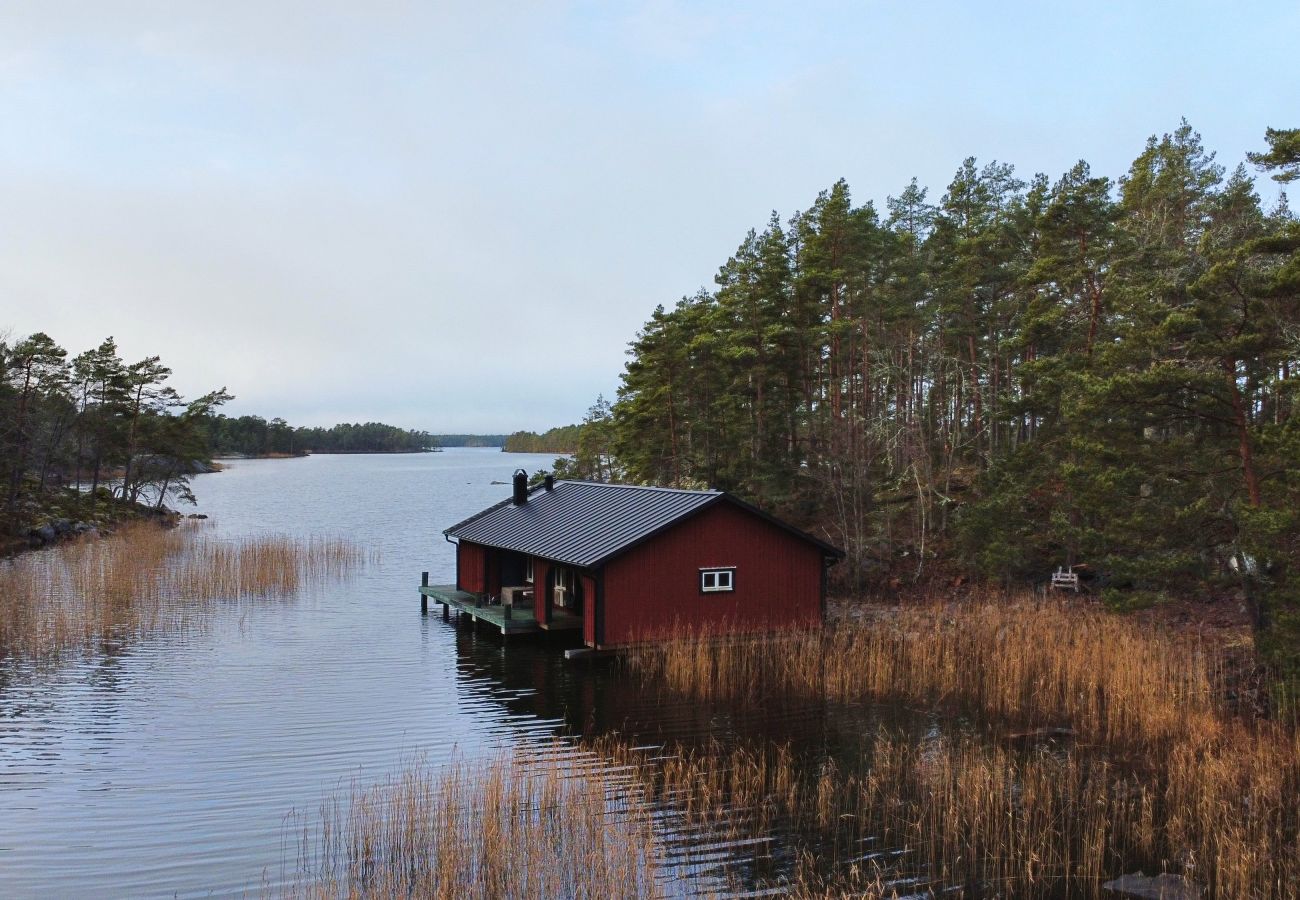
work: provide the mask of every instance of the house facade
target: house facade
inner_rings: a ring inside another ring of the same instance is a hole
[[[512,497],[444,531],[457,546],[457,589],[498,602],[526,604],[541,628],[578,628],[587,647],[605,649],[697,630],[744,633],[817,626],[823,619],[826,569],[843,555],[839,550],[722,491],[699,491],[573,481],[551,482],[529,490],[524,473],[517,471]]]

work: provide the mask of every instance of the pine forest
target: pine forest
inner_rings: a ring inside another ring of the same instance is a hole
[[[1131,606],[1210,591],[1239,591],[1277,650],[1300,640],[1300,426],[1294,415],[1300,348],[1300,224],[1282,200],[1264,209],[1246,164],[1227,171],[1186,122],[1172,133],[1152,138],[1118,182],[1080,162],[1058,178],[1020,178],[1011,165],[966,159],[938,197],[914,181],[879,208],[855,204],[844,180],[820,193],[810,207],[750,231],[716,275],[716,287],[656,309],[632,342],[616,404],[598,403],[586,418],[577,458],[561,462],[562,474],[732,490],[828,536],[849,553],[837,576],[858,588],[877,580],[913,583],[940,576],[984,576],[1006,583],[1040,581],[1058,567],[1082,567],[1111,603]],[[1284,183],[1300,176],[1300,131],[1267,131],[1267,151],[1250,155],[1254,168]]]

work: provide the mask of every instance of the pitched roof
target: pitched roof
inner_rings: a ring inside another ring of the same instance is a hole
[[[840,551],[720,491],[687,490],[578,481],[559,481],[551,491],[534,487],[526,504],[514,505],[509,498],[445,530],[447,536],[493,547],[516,551],[580,567],[589,567],[605,562],[664,529],[717,502],[728,501],[762,517],[839,557]]]

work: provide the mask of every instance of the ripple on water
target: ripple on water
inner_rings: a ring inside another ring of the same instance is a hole
[[[416,757],[433,765],[507,748],[516,759],[589,761],[589,754],[556,741],[557,735],[618,733],[644,745],[697,744],[716,739],[782,741],[823,751],[842,737],[872,727],[874,711],[860,710],[829,727],[825,709],[788,703],[736,710],[679,700],[643,688],[613,667],[568,665],[553,645],[521,642],[510,645],[419,612],[414,586],[423,570],[436,581],[454,579],[454,557],[440,530],[500,498],[513,469],[549,466],[551,457],[507,455],[489,450],[453,450],[411,457],[355,456],[232,462],[226,472],[198,477],[195,487],[217,537],[276,533],[342,536],[381,553],[365,571],[338,584],[310,584],[297,598],[215,605],[200,629],[109,646],[53,669],[36,670],[11,660],[0,665],[0,894],[7,896],[234,896],[293,876],[297,817],[356,784],[374,783]],[[682,826],[666,807],[663,820],[669,879],[689,871],[716,889],[730,866],[753,855],[753,847]],[[677,894],[683,885],[669,881],[664,891]]]

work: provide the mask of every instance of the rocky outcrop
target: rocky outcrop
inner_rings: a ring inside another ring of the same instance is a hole
[[[128,521],[153,521],[165,527],[177,525],[182,517],[180,513],[167,507],[160,508],[141,504],[119,504],[114,508],[106,510],[93,521],[75,520],[66,517],[52,518],[28,528],[25,533],[20,532],[16,543],[9,545],[6,552],[21,550],[24,535],[28,549],[39,549],[77,538],[93,538],[110,531],[120,523]]]
[[[95,525],[82,521],[76,521],[66,518],[59,518],[28,530],[27,535],[29,547],[36,548],[52,545],[66,539],[84,536],[96,536],[99,531]]]

